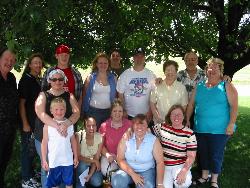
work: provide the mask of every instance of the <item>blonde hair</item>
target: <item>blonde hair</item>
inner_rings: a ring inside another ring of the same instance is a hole
[[[218,65],[220,69],[221,75],[222,76],[223,76],[224,70],[224,61],[222,59],[218,58],[215,58],[213,57],[211,58],[206,62],[207,64],[205,68],[206,73],[207,72],[208,66],[213,63],[219,64]]]
[[[92,73],[95,72],[99,71],[98,70],[97,66],[95,65],[98,63],[98,59],[102,57],[106,58],[108,61],[108,71],[110,71],[111,61],[107,54],[106,54],[102,52],[101,52],[97,54],[96,55],[92,62]]]
[[[58,97],[53,99],[52,100],[50,106],[50,108],[53,108],[55,104],[62,104],[66,110],[66,103],[64,99],[60,97]]]

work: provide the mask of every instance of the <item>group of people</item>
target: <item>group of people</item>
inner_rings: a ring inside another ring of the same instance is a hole
[[[204,71],[197,68],[198,57],[195,52],[187,52],[184,58],[186,69],[178,72],[178,63],[171,60],[165,61],[163,65],[164,79],[159,78],[151,71],[145,67],[145,52],[143,48],[137,48],[133,53],[133,66],[124,71],[121,62],[121,55],[118,49],[113,50],[109,56],[104,53],[98,53],[92,62],[92,71],[83,83],[82,77],[79,71],[70,64],[70,48],[65,45],[58,45],[55,51],[57,66],[48,68],[41,79],[41,73],[45,61],[40,53],[32,54],[28,60],[21,79],[17,88],[15,76],[10,72],[16,61],[15,53],[8,49],[2,50],[0,56],[0,83],[1,87],[0,98],[0,138],[1,142],[0,153],[0,187],[5,187],[4,178],[7,165],[10,159],[16,131],[21,121],[21,162],[22,188],[44,187],[73,187],[74,181],[77,188],[84,187],[83,180],[92,186],[97,187],[103,185],[103,177],[109,177],[113,188],[125,188],[132,184],[138,187],[152,188],[157,187],[188,187],[192,184],[197,186],[210,182],[212,188],[218,188],[218,177],[221,172],[225,147],[228,140],[235,130],[238,106],[238,100],[237,91],[230,81],[229,77],[223,75],[224,62],[218,58],[212,58],[207,61],[207,65]],[[33,161],[37,151],[41,161],[41,184],[34,179]],[[196,153],[201,172],[200,177],[193,179],[190,170],[196,158]],[[77,133],[76,124],[80,117],[84,117],[83,125]],[[19,113],[20,122],[16,121]],[[34,144],[36,151],[32,149]]]

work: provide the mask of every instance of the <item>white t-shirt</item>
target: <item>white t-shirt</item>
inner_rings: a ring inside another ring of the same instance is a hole
[[[73,153],[70,140],[71,138],[74,134],[74,130],[73,125],[72,125],[68,127],[67,132],[67,137],[64,137],[60,135],[56,129],[56,128],[49,126],[48,127],[48,154],[49,166],[50,168],[54,168],[60,166],[68,166],[73,165]]]
[[[91,106],[95,108],[102,109],[107,109],[111,107],[110,94],[110,85],[105,86],[100,84],[99,82],[95,81],[93,88],[93,90],[90,102],[90,106]]]
[[[149,108],[149,99],[151,90],[154,88],[155,78],[157,77],[153,74],[154,73],[146,68],[145,68],[141,71],[137,72],[132,68],[128,68],[130,69],[125,70],[120,76],[117,83],[117,91],[120,93],[124,94],[125,105],[125,109],[126,109],[128,115],[133,117],[140,113],[142,114],[146,114],[148,112]]]

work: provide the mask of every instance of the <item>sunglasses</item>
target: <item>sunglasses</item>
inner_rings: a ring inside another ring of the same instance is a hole
[[[49,80],[53,82],[60,81],[64,81],[64,78],[50,78]]]

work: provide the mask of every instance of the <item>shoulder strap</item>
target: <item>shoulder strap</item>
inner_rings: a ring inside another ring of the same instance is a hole
[[[80,145],[81,144],[83,137],[83,131],[81,131],[80,141]]]

